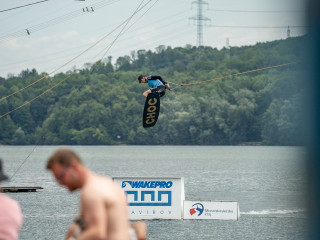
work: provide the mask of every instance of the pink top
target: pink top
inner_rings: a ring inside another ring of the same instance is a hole
[[[6,195],[2,193],[0,193],[0,239],[12,240],[16,240],[18,239],[19,231],[22,225],[23,218],[21,210],[19,205],[18,202],[12,199]]]

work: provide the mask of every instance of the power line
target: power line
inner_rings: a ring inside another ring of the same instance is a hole
[[[107,37],[113,32],[117,29],[119,28],[132,18],[131,17],[129,18],[128,18],[115,28],[110,32],[104,36],[99,40],[95,42],[95,43],[85,50],[81,52],[81,53],[74,57],[72,59],[65,63],[61,66],[50,73],[32,83],[10,94],[0,99],[0,102],[6,99],[7,98],[12,96],[28,88],[46,78],[50,75],[59,70],[73,61],[78,58],[82,55],[90,50],[98,44]],[[136,14],[149,4],[151,1],[152,0],[148,0],[150,1],[143,6],[137,11],[135,11],[135,15]],[[0,118],[4,116],[3,114]]]
[[[29,34],[46,28],[53,25],[59,24],[59,23],[67,21],[80,16],[87,13],[85,13],[82,9],[80,10],[76,10],[72,12],[70,12],[66,14],[49,20],[24,29],[8,34],[9,35],[0,36],[0,41],[2,41],[7,39],[11,37],[19,37],[24,36],[28,33],[26,33],[26,29],[29,31]],[[120,0],[110,0],[108,1],[102,1],[97,3],[90,6],[88,7],[95,9],[95,10],[101,8],[106,7],[104,6],[110,5]]]
[[[223,12],[232,12],[249,13],[304,13],[304,11],[300,10],[235,10],[219,9],[208,9],[208,11]]]
[[[213,27],[230,28],[288,28],[288,25],[284,26],[248,26],[226,25],[209,25],[209,27]],[[290,25],[290,28],[306,28],[309,26],[294,26]]]
[[[24,160],[21,164],[16,170],[10,178],[10,181],[12,181],[12,180],[16,174],[22,166],[31,155],[34,151],[35,153],[35,150],[37,146],[36,144],[35,146],[29,154]]]
[[[13,93],[0,99],[0,102],[11,96],[12,96],[33,85],[47,77],[51,74],[57,71],[82,55],[91,49],[99,43],[117,29],[119,28],[127,22],[133,17],[131,16],[132,17],[128,18],[114,29],[114,30],[107,34],[88,48],[66,63],[52,72],[25,87],[21,89],[20,89]],[[34,98],[30,100],[10,111],[0,116],[0,118],[4,117],[21,108],[29,104],[35,100],[58,86],[63,82],[72,76],[75,72],[74,70],[71,74],[70,74],[64,79],[59,82],[55,85]],[[148,1],[150,2],[148,2],[134,12],[135,15],[139,12],[151,2],[151,0]],[[143,3],[144,0],[142,0]]]
[[[13,10],[24,7],[32,5],[37,4],[48,1],[49,0],[45,0],[41,1],[29,4],[16,7],[4,10],[0,10],[0,12],[3,12]]]
[[[104,57],[113,45],[121,35],[122,33],[125,29],[133,17],[138,11],[139,10],[141,5],[143,4],[144,0],[142,0],[140,4],[136,9],[133,14],[132,14],[128,20],[122,28],[121,30],[116,37],[109,46],[105,53],[104,54],[101,59],[105,58]]]
[[[72,56],[75,54],[71,53],[66,55],[67,52],[72,50],[83,49],[83,48],[88,46],[88,44],[82,44],[82,45],[67,49],[59,52],[55,52],[54,54],[42,56],[38,58],[33,58],[25,59],[19,62],[10,63],[2,64],[0,65],[0,69],[4,69],[8,66],[16,65],[21,63],[30,62],[30,60],[37,60],[32,62],[35,64],[36,63],[51,62],[56,59],[60,59],[65,56],[66,57]],[[166,36],[165,40],[166,39],[172,39],[176,40],[178,38],[177,37],[181,36],[181,32],[184,31],[182,32],[191,31],[186,28],[181,29],[181,27],[177,27],[174,31],[174,35],[170,32],[171,30],[164,34],[162,33],[159,34],[154,36],[154,39],[158,39],[156,41],[148,42],[149,45],[153,44],[151,43],[159,42],[159,44],[163,41],[161,37]],[[181,15],[189,11],[190,10],[185,10],[178,13],[179,14],[174,14],[168,17],[162,18],[155,21],[151,24],[153,25],[157,23],[162,23],[166,20],[171,19],[176,16]],[[170,23],[157,27],[158,31],[160,29],[167,28],[170,26],[175,25],[175,23],[186,21],[184,17],[182,17],[175,21],[170,20]],[[135,28],[135,29],[128,32],[133,33],[136,35],[136,31],[143,29],[144,29],[144,27]],[[132,39],[131,35],[126,37],[127,38],[122,38],[122,40],[117,40],[118,42],[120,41]],[[106,48],[105,46],[102,51],[97,54],[97,55],[103,52]],[[134,25],[136,23],[133,23],[126,31]],[[132,44],[131,43],[132,47],[137,47],[136,45]],[[60,52],[64,54],[64,56],[61,56]],[[148,9],[144,14],[148,11],[150,10]],[[139,17],[140,19],[143,15]],[[127,46],[129,49],[128,45]]]
[[[243,72],[232,74],[219,77],[210,79],[208,80],[197,82],[184,84],[180,84],[180,86],[188,86],[200,84],[206,83],[208,82],[217,80],[230,77],[242,75],[254,72],[258,72],[259,71],[272,69],[286,66],[299,63],[299,61],[295,62],[293,62],[281,64],[268,67],[266,67],[258,69],[251,70]]]
[[[55,88],[72,76],[75,72],[73,72],[70,74],[65,78],[53,86],[43,92],[39,95],[28,101],[27,101],[21,105],[4,114],[0,116],[0,118],[2,118],[8,115],[29,104],[35,100],[39,98]],[[49,76],[48,74],[46,77]]]

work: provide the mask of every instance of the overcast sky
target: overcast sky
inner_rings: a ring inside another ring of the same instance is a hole
[[[197,45],[197,21],[192,19],[197,18],[198,0],[89,0],[82,1],[69,0],[0,0],[0,77],[7,77],[8,73],[19,74],[22,70],[35,68],[39,72],[56,73],[69,70],[74,66],[81,68],[87,63],[91,63],[109,56],[113,56],[113,64],[119,56],[130,55],[132,51],[136,51],[142,49],[155,51],[156,47],[160,45],[175,47],[183,47],[187,44]],[[291,37],[300,36],[306,33],[305,14],[305,0],[208,0],[202,5],[203,25],[203,45],[220,49],[226,46],[228,38],[230,46],[254,45],[258,42],[264,42],[287,38],[287,29],[289,25]],[[135,13],[139,6],[144,8]]]

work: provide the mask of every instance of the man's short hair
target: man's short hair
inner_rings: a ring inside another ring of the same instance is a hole
[[[146,77],[148,75],[142,74],[138,76],[139,83],[141,83],[142,78]]]
[[[83,164],[82,161],[78,155],[74,152],[68,149],[66,149],[62,148],[62,149],[57,150],[49,159],[47,163],[47,167],[45,167],[49,170],[52,169],[53,165],[55,164],[59,164],[65,167],[70,167],[71,162],[74,161],[79,162],[77,163]]]

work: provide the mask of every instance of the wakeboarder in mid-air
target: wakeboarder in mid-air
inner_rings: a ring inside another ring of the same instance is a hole
[[[143,96],[147,98],[148,94],[151,93],[157,92],[159,95],[159,97],[161,97],[165,95],[166,88],[170,90],[170,86],[169,83],[164,80],[161,76],[156,76],[152,75],[148,76],[143,74],[138,76],[139,83],[148,83],[150,89],[144,92],[143,95]]]
[[[164,97],[166,89],[170,89],[169,83],[166,81],[160,76],[156,76],[152,75],[148,77],[147,75],[139,75],[138,77],[139,83],[148,83],[150,89],[149,89],[143,93],[143,95],[146,99],[143,115],[143,127],[146,128],[153,127],[156,123],[159,115],[160,109],[160,97]]]

